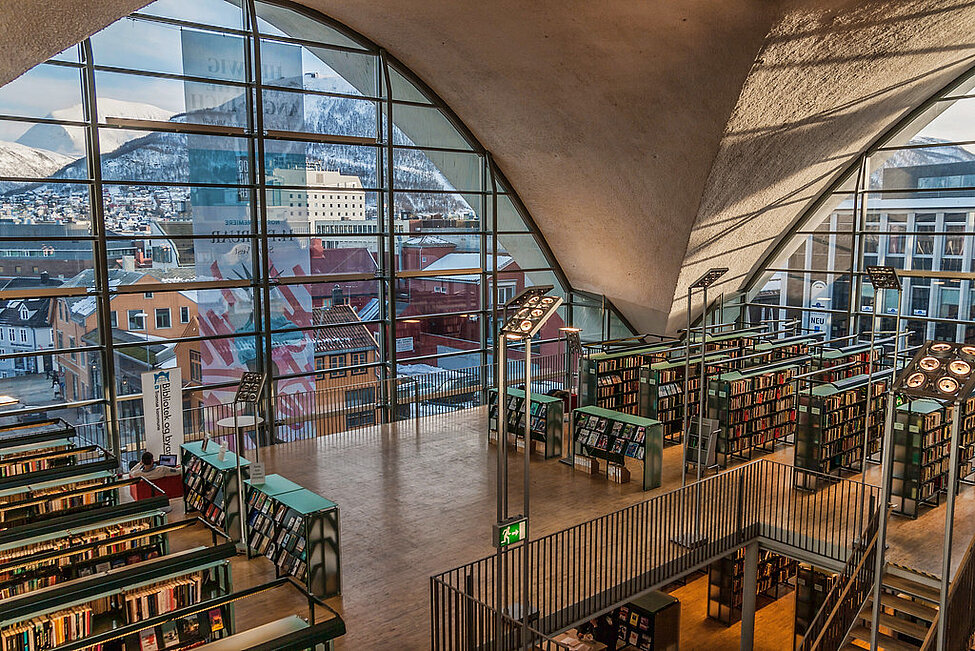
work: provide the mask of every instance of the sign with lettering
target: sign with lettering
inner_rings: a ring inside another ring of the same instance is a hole
[[[148,371],[141,375],[145,429],[145,449],[156,456],[177,454],[184,440],[182,402],[182,387],[181,372],[178,367],[169,369]]]

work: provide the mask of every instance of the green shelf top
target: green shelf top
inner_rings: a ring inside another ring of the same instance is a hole
[[[222,462],[218,457],[220,446],[211,440],[206,452],[201,452],[202,441],[181,444],[181,448],[200,458],[206,463],[220,470],[228,470],[232,468],[236,468],[236,455],[228,449]],[[251,463],[245,458],[241,456],[240,463],[241,467],[247,467]]]
[[[666,607],[678,601],[675,597],[660,591],[655,591],[635,599],[629,603],[647,612],[654,614],[662,610]]]
[[[309,627],[308,623],[296,615],[291,615],[286,617],[212,642],[199,647],[200,651],[236,651],[240,649],[251,648],[274,641],[281,637],[301,631]]]
[[[589,356],[589,359],[595,361],[601,361],[638,355],[647,354],[660,351],[665,350],[674,346],[674,342],[661,342],[659,343],[650,345],[645,347],[630,349],[623,351],[608,353],[596,353]]]
[[[899,412],[907,412],[923,414],[929,414],[940,410],[944,408],[943,404],[935,400],[923,398],[919,398],[905,403],[896,407]]]
[[[115,476],[109,471],[98,471],[96,472],[67,476],[52,480],[14,487],[0,490],[0,497],[4,497],[26,493],[30,491],[57,487],[78,482],[100,479],[107,479]]]
[[[825,348],[819,353],[824,360],[835,360],[869,351],[869,344],[859,344],[857,345],[839,349],[833,348]]]
[[[531,398],[532,402],[545,403],[543,404],[560,403],[564,401],[560,398],[549,396],[543,394],[533,393]],[[508,387],[507,391],[507,395],[524,398],[526,393],[522,390],[514,387]],[[492,391],[497,392],[493,388]]]
[[[755,352],[763,352],[798,344],[807,343],[814,343],[814,338],[804,337],[798,338],[787,338],[779,340],[774,340],[770,342],[764,342],[758,343],[755,347]]]
[[[253,484],[251,479],[245,480],[246,484],[261,492],[273,497],[280,494],[302,489],[300,485],[277,474],[272,474],[265,477],[265,483],[259,485]]]
[[[651,370],[668,370],[677,367],[681,367],[685,366],[684,357],[670,361],[665,361],[657,362],[651,365]],[[719,361],[723,361],[732,357],[723,351],[715,351],[705,356],[705,361],[711,363]],[[696,359],[692,353],[690,365],[693,366],[700,364],[700,355]]]
[[[762,329],[760,327],[753,329],[738,330],[733,332],[715,335],[708,335],[707,340],[709,342],[714,342],[725,341],[738,338],[751,337],[762,333]],[[692,337],[692,341],[698,342],[701,338],[699,334],[695,333]]]
[[[586,414],[605,418],[639,426],[651,427],[661,425],[661,421],[653,419],[624,413],[604,408],[593,406],[587,406],[576,409],[575,411]]]
[[[804,362],[789,362],[789,360],[781,360],[774,363],[741,371],[731,371],[720,374],[717,378],[720,381],[726,381],[730,382],[743,379],[748,379],[774,372],[790,368],[798,368],[802,366]]]
[[[9,461],[4,459],[8,455],[19,454],[36,450],[41,450],[61,446],[67,446],[72,444],[71,439],[65,438],[61,438],[4,448],[0,448],[0,464]],[[9,462],[15,462],[17,459],[10,459]]]
[[[273,499],[287,506],[304,515],[337,508],[336,503],[306,489],[302,488],[301,489],[276,495]]]

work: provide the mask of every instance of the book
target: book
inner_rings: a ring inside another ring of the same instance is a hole
[[[148,629],[139,632],[140,647],[141,651],[158,651],[159,649],[155,629]]]
[[[164,622],[161,626],[161,634],[163,646],[167,648],[178,645],[180,643],[176,623],[172,621]]]
[[[221,630],[224,628],[222,612],[219,608],[209,611],[210,627],[211,632],[216,632]]]

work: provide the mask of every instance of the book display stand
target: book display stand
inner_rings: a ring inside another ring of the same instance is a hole
[[[679,648],[680,626],[680,602],[674,597],[663,592],[651,592],[628,603],[615,611],[614,618],[617,628],[617,636],[620,642],[643,651],[675,651]]]
[[[531,427],[531,439],[545,444],[544,459],[556,458],[562,456],[562,446],[564,411],[564,401],[560,398],[533,393],[531,409],[532,422]],[[508,399],[507,408],[507,430],[509,437],[513,436],[517,439],[524,439],[525,419],[524,407],[525,391],[510,386],[507,390]],[[497,442],[498,421],[497,389],[489,389],[489,442]]]
[[[575,455],[605,460],[608,465],[625,466],[627,458],[639,461],[643,464],[642,480],[643,490],[649,490],[661,486],[663,436],[661,422],[605,409],[598,407],[590,406],[577,409],[573,412],[575,439]]]
[[[335,596],[341,593],[341,576],[339,534],[339,508],[335,503],[307,490],[279,475],[268,475],[263,484],[255,485],[249,480],[245,481],[248,533],[248,549],[251,556],[264,555],[275,564],[278,576],[291,576],[296,578],[312,596],[324,598]]]
[[[239,496],[241,487],[238,482],[237,457],[233,452],[226,451],[222,460],[215,445],[211,443],[204,449],[204,441],[197,441],[181,445],[181,455],[184,493],[183,501],[187,511],[194,510],[200,513],[205,520],[225,532],[237,543],[240,539],[240,517]],[[240,462],[241,473],[246,477],[250,463],[241,457]]]

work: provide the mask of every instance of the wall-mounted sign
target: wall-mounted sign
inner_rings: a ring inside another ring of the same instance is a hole
[[[410,352],[414,350],[414,346],[413,337],[405,337],[401,338],[396,338],[396,352]]]

